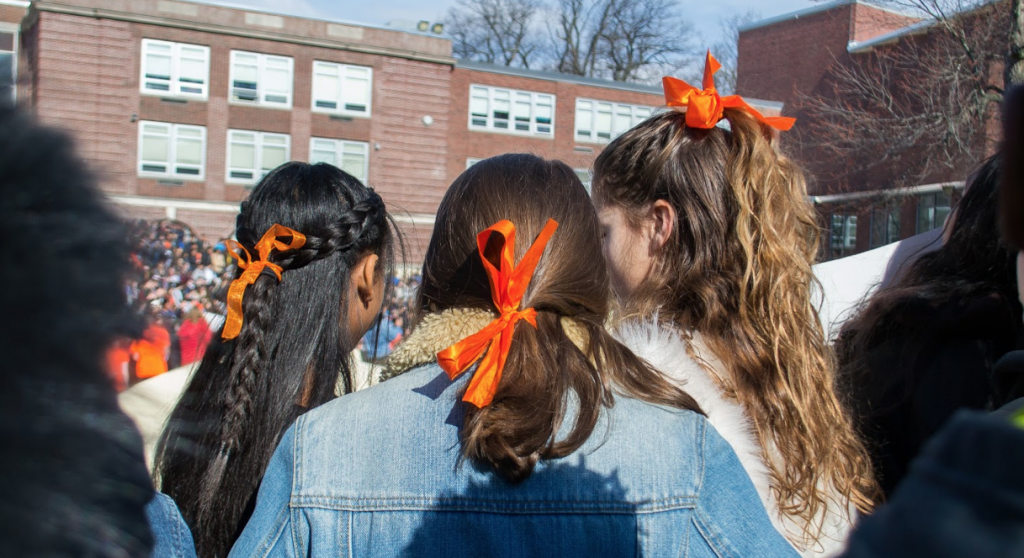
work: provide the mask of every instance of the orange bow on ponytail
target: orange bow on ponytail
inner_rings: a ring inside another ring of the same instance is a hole
[[[451,380],[464,372],[479,359],[485,348],[489,347],[473,377],[463,399],[479,408],[489,405],[496,392],[509,351],[515,326],[521,320],[525,320],[536,328],[536,309],[519,310],[520,303],[548,242],[559,224],[550,218],[543,229],[518,265],[513,268],[515,237],[515,227],[510,221],[502,220],[478,234],[477,240],[479,253],[489,279],[493,301],[501,315],[478,332],[437,354],[438,363]],[[501,235],[504,240],[499,261],[499,267],[495,268],[485,255],[485,249],[492,234]]]
[[[748,104],[738,95],[720,97],[714,83],[714,74],[722,67],[708,50],[707,54],[702,86],[703,90],[697,88],[684,81],[667,76],[663,78],[664,93],[667,105],[677,110],[685,108],[687,126],[692,128],[711,129],[723,118],[725,108],[741,108],[749,113],[762,123],[779,130],[786,131],[792,128],[796,118],[780,117],[766,117]]]
[[[254,246],[259,258],[254,262],[250,253],[244,246],[233,240],[228,240],[224,243],[231,249],[230,254],[238,260],[238,266],[244,271],[240,277],[231,282],[227,298],[228,312],[222,335],[223,340],[233,339],[239,335],[243,320],[242,303],[245,288],[255,282],[265,268],[270,268],[281,281],[283,268],[267,260],[272,250],[284,251],[301,248],[305,244],[306,238],[303,234],[284,226],[275,223]],[[277,237],[292,237],[289,243],[280,242]],[[244,259],[236,252],[239,248],[244,254]]]

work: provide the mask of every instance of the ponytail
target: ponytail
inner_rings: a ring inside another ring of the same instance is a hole
[[[609,280],[601,253],[599,229],[595,212],[589,209],[589,196],[572,169],[561,163],[519,153],[490,158],[471,167],[451,185],[441,205],[424,262],[424,280],[417,300],[420,312],[435,314],[451,308],[497,309],[475,240],[479,232],[504,219],[514,222],[519,243],[515,248],[515,260],[522,260],[531,242],[540,235],[549,218],[559,222],[558,230],[551,238],[521,301],[521,308],[536,310],[536,328],[521,321],[516,325],[503,371],[492,400],[481,408],[467,403],[461,434],[463,456],[489,466],[513,484],[528,478],[539,460],[565,457],[580,448],[593,433],[602,410],[613,405],[615,391],[650,402],[700,412],[696,401],[614,340],[603,327],[609,312]],[[559,437],[564,421],[572,421],[566,433]]]
[[[811,300],[812,264],[817,252],[819,231],[816,216],[807,199],[803,172],[777,150],[772,130],[741,109],[725,109],[730,128],[693,129],[686,126],[685,115],[671,112],[652,117],[613,141],[595,161],[594,195],[600,204],[621,207],[634,215],[659,199],[670,202],[678,214],[672,237],[664,248],[655,271],[624,305],[626,316],[659,316],[685,331],[698,331],[728,373],[719,378],[726,395],[737,399],[751,417],[771,479],[772,489],[782,512],[799,520],[804,530],[794,540],[800,547],[819,539],[823,514],[833,505],[842,515],[852,504],[862,511],[870,510],[877,492],[866,450],[853,431],[850,417],[835,393],[835,364]],[[653,159],[663,162],[654,169],[646,163]]]

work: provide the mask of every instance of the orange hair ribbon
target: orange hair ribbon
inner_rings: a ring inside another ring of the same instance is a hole
[[[283,268],[267,260],[272,250],[284,251],[298,249],[305,244],[306,238],[303,234],[275,223],[254,246],[259,258],[253,262],[250,252],[238,242],[229,239],[224,243],[231,249],[230,254],[238,260],[238,266],[245,271],[231,283],[227,297],[228,311],[222,334],[224,340],[233,339],[239,335],[243,320],[242,303],[244,292],[247,286],[252,285],[266,268],[270,268],[281,281]],[[289,243],[280,242],[277,237],[292,237]],[[244,254],[244,259],[236,252],[239,248]]]
[[[490,404],[496,392],[509,351],[515,326],[521,319],[536,327],[536,309],[519,310],[519,306],[548,242],[559,225],[556,221],[549,219],[543,229],[517,266],[513,267],[515,239],[515,226],[508,220],[500,221],[478,234],[477,241],[480,256],[488,275],[493,301],[501,315],[478,332],[437,353],[437,362],[451,380],[464,372],[477,361],[489,346],[466,391],[463,400],[481,408]],[[504,240],[497,269],[485,256],[485,251],[492,234],[500,235]]]
[[[747,103],[738,95],[720,97],[714,83],[714,74],[722,67],[708,50],[704,71],[702,90],[695,87],[684,81],[667,76],[663,78],[664,93],[667,105],[675,110],[685,109],[687,127],[709,129],[714,127],[723,117],[724,108],[739,108],[748,112],[763,124],[782,131],[790,130],[797,119],[785,117],[766,117]]]

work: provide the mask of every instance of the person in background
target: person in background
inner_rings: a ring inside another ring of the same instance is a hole
[[[407,366],[389,381],[341,398],[300,417],[283,438],[263,481],[254,514],[230,557],[431,556],[583,556],[794,557],[795,552],[773,528],[754,489],[733,452],[702,416],[693,399],[618,343],[603,328],[609,312],[609,279],[600,254],[597,220],[580,179],[566,164],[520,153],[480,161],[455,180],[442,201],[424,261],[424,281],[418,297],[418,324],[398,350]]]
[[[932,558],[1000,558],[1024,556],[1024,475],[1020,474],[1024,456],[1024,399],[1018,399],[992,414],[966,409],[958,411],[923,449],[904,480],[894,491],[890,500],[858,525],[842,558],[901,558],[909,556]],[[1005,242],[1017,250],[1024,248],[1024,87],[1019,86],[1008,91],[1004,103],[1000,210]],[[1017,293],[1024,291],[1024,261],[1018,256]],[[1000,368],[1009,358],[1024,359],[1020,350],[1005,355],[995,367]]]
[[[666,102],[677,109],[657,114],[612,141],[594,161],[593,201],[601,221],[604,252],[621,306],[617,334],[624,343],[690,392],[707,412],[709,420],[737,452],[776,526],[804,556],[832,556],[841,550],[857,513],[870,511],[877,493],[867,454],[834,387],[835,369],[819,318],[811,300],[812,268],[818,249],[819,229],[814,209],[808,201],[804,173],[778,150],[775,128],[784,130],[793,124],[792,119],[763,117],[737,97],[717,98],[712,78],[719,65],[708,53],[703,92],[673,78],[665,78]]]
[[[119,407],[104,362],[104,353],[120,337],[133,335],[138,325],[125,304],[123,287],[129,263],[125,226],[114,214],[66,135],[40,127],[29,115],[0,108],[0,248],[6,259],[0,279],[0,307],[20,318],[0,323],[0,352],[4,359],[0,380],[0,556],[61,558],[188,557],[192,551],[188,538],[164,538],[165,533],[186,528],[174,506],[158,506],[144,461],[140,436]],[[147,515],[171,530],[154,533],[147,522]]]
[[[118,393],[122,392],[129,386],[131,377],[131,369],[130,365],[131,359],[131,340],[123,338],[118,338],[111,346],[106,353],[108,374],[112,381],[115,389]]]
[[[402,330],[391,321],[389,313],[384,313],[375,324],[362,338],[363,361],[370,363],[381,362],[389,355],[402,335]]]
[[[380,196],[346,173],[330,165],[293,162],[282,165],[265,176],[242,205],[236,223],[238,269],[227,294],[229,309],[226,321],[212,341],[175,408],[157,448],[156,471],[162,491],[174,499],[192,530],[198,555],[205,558],[225,557],[254,508],[257,488],[279,438],[298,416],[336,397],[336,386],[342,394],[352,392],[352,378],[348,356],[364,332],[379,318],[387,292],[384,279],[392,274],[397,233]]]
[[[211,331],[204,317],[202,307],[194,303],[187,312],[177,334],[180,347],[180,366],[186,366],[202,359],[211,336]]]
[[[129,349],[134,366],[136,380],[139,381],[154,377],[164,373],[168,370],[167,361],[170,352],[171,344],[170,334],[163,325],[163,319],[157,315],[151,315],[147,317],[147,326],[141,338],[134,340]]]
[[[883,493],[888,496],[907,473],[909,465],[928,439],[960,408],[995,410],[1009,401],[1008,395],[995,388],[993,367],[1002,356],[1016,348],[1024,326],[1021,321],[1022,309],[1017,293],[1016,254],[999,238],[998,195],[1000,157],[989,158],[974,176],[948,224],[947,239],[940,248],[916,258],[890,285],[874,293],[842,328],[835,344],[841,379],[854,410],[858,428],[869,449]]]

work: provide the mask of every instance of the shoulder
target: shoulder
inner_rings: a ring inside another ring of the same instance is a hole
[[[769,504],[769,471],[763,460],[760,444],[750,418],[739,402],[725,395],[713,375],[727,373],[720,362],[701,341],[699,335],[695,334],[689,340],[676,330],[661,325],[654,319],[629,321],[616,328],[615,335],[625,345],[693,397],[707,416],[708,421],[733,450],[754,484],[764,503]]]

